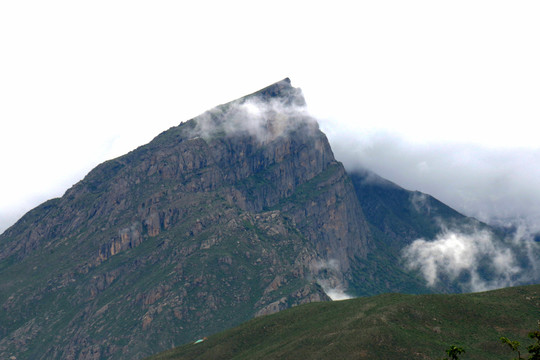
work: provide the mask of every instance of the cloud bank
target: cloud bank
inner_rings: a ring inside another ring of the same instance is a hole
[[[432,142],[414,143],[400,136],[386,132],[366,133],[336,129],[330,121],[321,121],[321,127],[327,134],[337,159],[343,162],[348,170],[367,168],[405,188],[420,191],[431,195],[464,214],[494,225],[511,226],[527,226],[530,232],[540,232],[540,168],[534,164],[540,163],[540,149],[522,148],[490,148],[472,144],[453,142]]]

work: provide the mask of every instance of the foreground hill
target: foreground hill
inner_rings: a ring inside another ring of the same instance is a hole
[[[236,328],[209,337],[206,341],[196,344],[188,344],[152,357],[147,360],[228,359],[431,359],[442,358],[450,345],[459,345],[467,350],[462,359],[510,359],[513,355],[505,345],[500,343],[499,338],[505,336],[525,344],[531,343],[526,334],[535,329],[540,318],[540,284],[479,293],[451,295],[414,295],[388,294],[337,302],[315,303],[303,305],[275,314],[252,320]]]

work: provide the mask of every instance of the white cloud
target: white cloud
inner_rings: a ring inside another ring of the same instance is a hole
[[[436,287],[442,279],[457,281],[463,291],[481,291],[510,286],[533,280],[537,276],[535,270],[540,247],[524,237],[519,238],[520,246],[516,248],[512,244],[504,243],[496,239],[489,231],[472,229],[464,230],[452,230],[444,229],[436,238],[430,241],[423,239],[417,239],[403,250],[403,256],[407,268],[420,271],[429,286]],[[529,262],[523,263],[518,257],[526,253],[532,257]]]

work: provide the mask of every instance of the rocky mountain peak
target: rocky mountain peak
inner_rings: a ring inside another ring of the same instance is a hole
[[[219,137],[234,137],[237,141],[240,136],[254,137],[259,144],[267,144],[279,138],[291,135],[304,137],[317,135],[318,129],[317,121],[309,115],[303,95],[300,89],[292,87],[290,80],[286,78],[252,94],[216,107],[191,120],[192,129],[187,132],[189,138],[203,137],[207,142]]]
[[[306,104],[302,91],[298,88],[293,87],[289,78],[282,79],[284,80],[279,81],[245,97],[242,99],[246,100],[250,98],[257,97],[263,100],[275,99],[279,98],[283,102],[288,105],[299,106],[305,106]]]
[[[101,164],[59,198],[48,202],[31,211],[0,237],[0,307],[0,357],[85,359],[104,358],[138,358],[164,348],[232,326],[253,316],[270,313],[305,302],[329,300],[325,290],[340,287],[346,290],[354,258],[366,256],[370,245],[370,233],[350,181],[341,163],[336,161],[326,137],[306,110],[303,94],[285,79],[250,95],[217,107],[162,133],[149,143],[125,155]],[[51,339],[48,334],[60,334]]]

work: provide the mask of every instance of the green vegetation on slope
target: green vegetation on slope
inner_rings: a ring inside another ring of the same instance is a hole
[[[254,319],[236,328],[217,334],[198,344],[190,344],[153,356],[147,360],[214,359],[439,359],[451,343],[467,350],[462,359],[509,359],[508,349],[499,340],[501,336],[507,336],[528,345],[527,333],[535,328],[540,315],[540,284],[472,294],[446,295],[412,295],[388,294],[339,302],[313,303],[300,306],[272,315]]]

